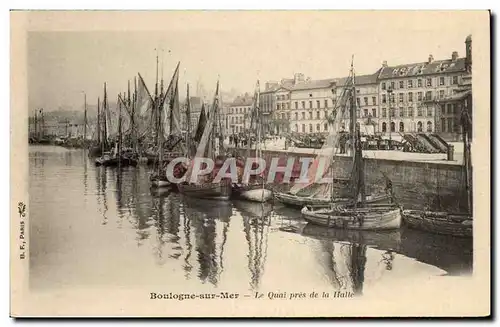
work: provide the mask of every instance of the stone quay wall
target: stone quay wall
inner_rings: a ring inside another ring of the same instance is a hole
[[[394,194],[397,201],[406,209],[412,209],[455,212],[465,212],[467,208],[467,196],[465,191],[464,174],[463,166],[455,164],[434,162],[380,159],[370,158],[364,158],[365,183],[368,193],[385,192],[386,182],[384,175],[391,180]],[[279,158],[279,166],[286,166],[288,158],[294,158],[295,162],[292,177],[299,177],[301,165],[299,157],[314,157],[314,154],[294,153],[282,151],[262,150],[262,155],[269,169],[272,158]],[[333,171],[335,178],[349,179],[352,167],[352,157],[344,156],[338,156],[335,161]],[[278,190],[285,190],[290,187],[290,184],[276,185]],[[236,154],[246,156],[246,150],[238,149]],[[254,155],[254,151],[250,150],[251,155]]]

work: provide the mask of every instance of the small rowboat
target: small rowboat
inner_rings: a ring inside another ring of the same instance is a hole
[[[347,204],[352,204],[353,200],[350,198],[336,198],[332,200],[330,197],[312,197],[298,196],[288,193],[275,193],[276,199],[287,206],[303,208],[304,206],[308,206],[314,208],[329,208],[332,204],[336,205]],[[388,204],[392,203],[392,197],[387,194],[377,194],[373,195],[366,196],[366,205],[379,204]]]
[[[136,166],[138,162],[138,161],[134,156],[130,156],[126,155],[116,156],[108,154],[104,154],[104,155],[100,157],[95,159],[95,162],[96,166],[101,166],[112,167],[123,166],[121,167],[128,166]]]
[[[438,234],[449,235],[461,237],[472,237],[473,231],[473,223],[472,216],[467,214],[454,214],[443,212],[438,212],[415,210],[403,210],[403,216],[404,222],[411,228],[422,230]]]
[[[402,220],[400,207],[396,205],[374,205],[365,207],[353,208],[340,206],[315,210],[306,206],[301,211],[303,218],[308,222],[317,225],[334,228],[344,229],[367,230],[381,230],[396,229],[400,228]]]

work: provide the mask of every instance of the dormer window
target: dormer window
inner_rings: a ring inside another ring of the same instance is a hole
[[[398,68],[394,69],[392,74],[395,75],[398,73],[398,69],[396,69]]]

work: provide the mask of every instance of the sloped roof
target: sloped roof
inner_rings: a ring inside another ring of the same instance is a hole
[[[379,72],[378,70],[375,74],[363,75],[355,76],[355,84],[357,85],[361,85],[376,84],[377,82]],[[337,87],[341,87],[345,85],[349,77],[344,77],[335,79],[337,86]]]
[[[424,62],[400,65],[388,67],[384,67],[380,70],[379,79],[385,79],[401,77],[420,76],[442,73],[447,73],[463,71],[465,70],[465,58],[459,58],[455,61],[452,61],[452,59],[442,60],[437,60],[430,63]]]
[[[331,86],[335,81],[335,79],[325,79],[321,80],[315,80],[307,81],[293,85],[289,86],[290,87],[286,86],[284,87],[293,91],[296,90],[306,90],[311,89],[326,88]]]

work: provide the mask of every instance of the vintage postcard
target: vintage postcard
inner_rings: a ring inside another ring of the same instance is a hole
[[[11,11],[11,317],[482,317],[490,315],[490,12],[474,11]]]

